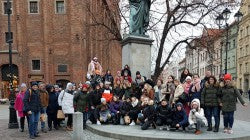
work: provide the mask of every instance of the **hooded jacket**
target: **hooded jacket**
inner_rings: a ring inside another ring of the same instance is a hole
[[[74,95],[73,102],[74,106],[76,110],[77,111],[82,112],[87,111],[88,103],[88,96],[87,91],[79,91]]]
[[[206,126],[207,124],[207,119],[205,117],[203,108],[200,107],[200,103],[199,99],[194,99],[193,101],[192,99],[191,106],[195,103],[199,104],[198,105],[198,109],[197,110],[191,109],[190,113],[189,114],[189,119],[188,117],[189,124],[192,124],[197,123],[197,119],[201,119]]]
[[[173,113],[173,121],[176,122],[181,126],[182,126],[188,123],[188,117],[183,107],[183,104],[181,103],[177,103],[176,106],[175,111]],[[177,110],[177,106],[181,106],[181,110],[179,111]]]
[[[122,101],[118,101],[114,102],[114,101],[110,103],[110,112],[116,114],[118,110],[119,112],[123,104]]]
[[[161,106],[158,106],[156,110],[157,114],[158,117],[166,119],[171,119],[172,117],[172,110],[170,106],[168,105],[164,106],[160,105]]]
[[[241,104],[245,104],[245,103],[238,89],[237,90],[235,86],[234,86],[232,82],[228,85],[221,84],[220,87],[221,85],[219,92],[220,100],[222,104],[222,111],[227,112],[237,111],[236,110],[236,105],[237,97],[241,103]]]

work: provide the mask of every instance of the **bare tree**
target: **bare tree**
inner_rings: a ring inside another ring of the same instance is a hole
[[[233,7],[237,4],[238,0],[153,0],[152,2],[150,18],[151,19],[149,29],[148,27],[148,32],[151,33],[156,41],[155,45],[156,55],[153,54],[154,59],[153,62],[155,65],[154,69],[153,80],[156,80],[169,62],[176,49],[184,43],[187,44],[194,38],[193,35],[189,36],[183,35],[183,31],[194,28],[204,28],[209,24],[207,23],[211,24],[211,18],[215,17],[214,15],[219,11],[226,6]],[[109,0],[101,0],[104,7],[108,13],[112,26],[108,26],[104,23],[95,19],[95,15],[92,15],[94,21],[94,26],[102,26],[106,28],[112,35],[114,40],[122,41],[122,37],[120,29],[120,21],[116,19],[123,19],[126,29],[128,26],[128,10],[129,12],[128,0],[113,0],[112,2]],[[115,16],[115,12],[119,11],[119,17]],[[120,5],[117,3],[120,2]]]

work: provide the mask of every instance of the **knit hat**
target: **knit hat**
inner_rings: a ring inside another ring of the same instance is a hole
[[[225,74],[224,76],[224,80],[232,80],[232,78],[231,74]]]
[[[102,103],[107,100],[105,98],[101,98],[101,103]]]
[[[54,88],[59,88],[59,86],[58,85],[54,85]]]
[[[187,76],[185,80],[192,80],[191,76]]]
[[[26,87],[27,87],[25,83],[22,83],[20,87],[23,87],[21,88]]]
[[[105,85],[110,85],[111,83],[112,82],[106,81],[105,80]]]
[[[86,88],[86,89],[90,86],[88,84],[84,84],[83,83],[82,88]]]
[[[38,83],[36,82],[32,82],[31,85],[31,87],[36,86],[38,86]]]

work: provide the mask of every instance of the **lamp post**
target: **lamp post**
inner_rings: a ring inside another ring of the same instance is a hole
[[[226,55],[225,58],[226,56],[225,61],[225,74],[227,74],[227,62],[228,54],[229,38],[229,26],[228,22],[231,12],[228,8],[225,8],[222,13],[217,16],[216,18],[216,22],[219,27],[220,30],[222,28],[220,27],[224,24],[222,23],[225,22],[226,36],[225,51]],[[234,16],[235,18],[235,20],[238,24],[241,19],[243,15],[239,10]],[[223,45],[221,45],[221,72],[222,70],[222,53]]]
[[[7,6],[8,22],[8,32],[7,41],[9,48],[9,66],[10,76],[9,74],[10,80],[10,94],[9,101],[10,99],[9,114],[9,121],[8,128],[12,129],[17,128],[19,128],[17,120],[16,110],[15,112],[14,105],[15,95],[13,89],[13,75],[12,58],[12,42],[11,27],[10,17],[12,12],[10,0],[7,0]]]

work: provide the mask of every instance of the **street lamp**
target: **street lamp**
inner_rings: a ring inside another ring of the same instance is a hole
[[[229,38],[229,26],[228,21],[230,17],[231,11],[227,8],[225,8],[222,13],[217,16],[216,19],[216,23],[219,27],[219,30],[223,24],[223,20],[225,22],[226,34],[226,41],[225,45],[226,43],[225,51],[226,55],[225,62],[225,74],[227,74],[227,64],[228,52],[229,40],[228,42]],[[235,18],[235,20],[238,24],[241,19],[243,15],[239,10],[234,16]],[[222,62],[222,44],[221,46],[221,64]],[[221,65],[221,71],[222,69],[222,63]]]
[[[14,105],[15,95],[13,91],[13,75],[12,58],[12,42],[11,27],[10,17],[12,12],[10,0],[7,0],[7,6],[8,22],[8,31],[7,42],[9,46],[9,63],[10,79],[10,94],[9,101],[10,99],[9,114],[9,121],[8,128],[12,129],[17,128],[19,128],[17,120],[16,110],[15,112]]]

